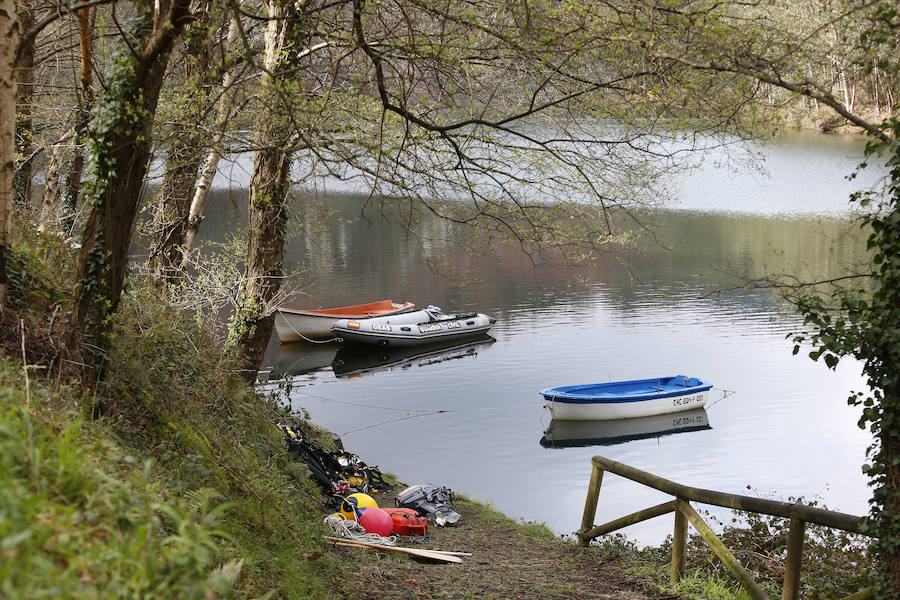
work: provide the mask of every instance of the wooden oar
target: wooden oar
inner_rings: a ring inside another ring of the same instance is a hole
[[[326,537],[326,539],[330,540],[336,545],[346,547],[353,547],[379,549],[398,552],[420,557],[452,563],[462,563],[462,558],[452,555],[443,553],[439,551],[435,551],[413,548],[388,546],[368,543],[356,540],[340,538]]]
[[[416,550],[422,550],[447,555],[462,557],[470,557],[474,554],[467,552],[463,552],[439,550],[426,548],[421,548],[409,547],[405,549]],[[372,546],[383,547],[379,544],[372,544],[359,540],[348,538],[326,537],[326,539],[350,543],[363,546]]]
[[[325,540],[330,540],[336,542],[346,542],[350,544],[355,544],[361,546],[374,546],[380,548],[385,547],[381,544],[373,544],[359,540],[355,540],[351,538],[340,538],[325,536]],[[450,550],[436,550],[432,548],[403,548],[407,550],[424,550],[427,552],[436,552],[439,554],[445,554],[449,556],[472,556],[472,552],[454,552]],[[400,546],[389,546],[392,548],[396,548]]]
[[[448,556],[465,556],[467,557],[472,556],[472,552],[454,552],[450,550],[435,550],[432,548],[404,548],[408,550],[424,550],[427,552],[434,552],[438,554],[445,554]],[[368,542],[364,542],[361,540],[356,540],[345,538],[337,538],[331,537],[326,539],[344,542],[349,542],[355,545],[359,545],[365,547],[369,545]],[[381,544],[373,544],[376,546],[381,547]]]

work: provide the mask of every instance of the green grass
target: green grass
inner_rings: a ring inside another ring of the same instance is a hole
[[[464,494],[454,494],[454,499],[463,500],[471,504],[474,508],[479,509],[482,513],[482,518],[486,521],[492,521],[503,522],[515,525],[517,530],[523,534],[537,538],[550,539],[558,537],[545,523],[519,520],[514,519],[496,510],[492,503],[483,503]]]
[[[710,574],[699,571],[695,571],[684,574],[678,584],[671,586],[663,586],[663,589],[670,590],[675,593],[682,595],[686,600],[751,600],[750,596],[732,579],[723,578],[716,574]]]

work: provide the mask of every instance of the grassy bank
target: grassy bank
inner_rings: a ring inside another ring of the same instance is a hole
[[[133,304],[118,331],[108,382],[94,390],[43,378],[40,372],[7,355],[0,363],[0,466],[0,596],[7,598],[67,597],[100,598],[123,597],[231,597],[233,587],[247,597],[326,598],[341,591],[333,558],[322,554],[320,545],[322,498],[302,467],[287,457],[276,423],[286,416],[276,403],[259,397],[218,365],[201,333],[177,316],[143,304],[139,312]]]

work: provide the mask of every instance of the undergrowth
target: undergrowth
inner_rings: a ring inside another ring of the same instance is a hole
[[[46,370],[24,365],[21,357],[7,348],[0,356],[0,596],[4,598],[327,598],[345,595],[338,564],[321,548],[323,498],[302,467],[287,455],[277,423],[296,420],[275,397],[260,397],[222,362],[217,341],[188,316],[169,309],[151,290],[138,287],[127,295],[118,314],[106,381],[94,389],[46,376]],[[22,260],[22,272],[34,259]]]
[[[693,532],[689,537],[686,551],[685,574],[676,586],[669,585],[672,538],[668,537],[661,545],[641,548],[622,534],[604,536],[595,542],[605,558],[620,561],[637,574],[651,579],[663,588],[682,595],[687,599],[744,600],[750,597],[697,533]],[[869,537],[816,525],[808,525],[804,542],[800,597],[809,600],[825,600],[845,597],[872,585],[874,578],[874,562],[869,554]],[[781,598],[790,520],[754,513],[735,513],[729,522],[724,522],[708,512],[705,517],[723,542],[736,556],[763,590],[772,598]],[[788,501],[818,506],[818,502],[792,498]]]

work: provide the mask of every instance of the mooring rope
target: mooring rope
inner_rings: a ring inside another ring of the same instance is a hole
[[[348,520],[334,515],[330,515],[325,517],[323,522],[330,527],[337,537],[374,544],[388,546],[396,546],[397,535],[383,536],[372,533],[367,533],[364,527],[354,520]]]
[[[299,331],[295,328],[289,323],[287,323],[291,331],[305,341],[311,343],[316,344],[320,344],[331,343],[337,341],[341,341],[341,338],[334,336],[331,338],[323,340],[317,340],[311,339],[305,336]],[[288,318],[285,318],[286,323]]]
[[[334,337],[322,340],[317,340],[308,338],[299,332],[295,330],[293,330],[297,335],[305,341],[309,343],[318,344],[324,344],[336,342],[340,342],[342,338]]]
[[[301,392],[293,389],[290,394],[303,396],[323,401],[352,406],[397,412],[416,413],[423,415],[427,415],[454,412],[461,412],[461,409],[431,409],[409,408],[402,408],[382,406],[350,401],[334,399],[318,395]]]
[[[708,409],[714,406],[726,398],[737,393],[736,391],[731,391],[721,388],[712,388],[718,391],[722,392],[722,397],[706,407]]]

